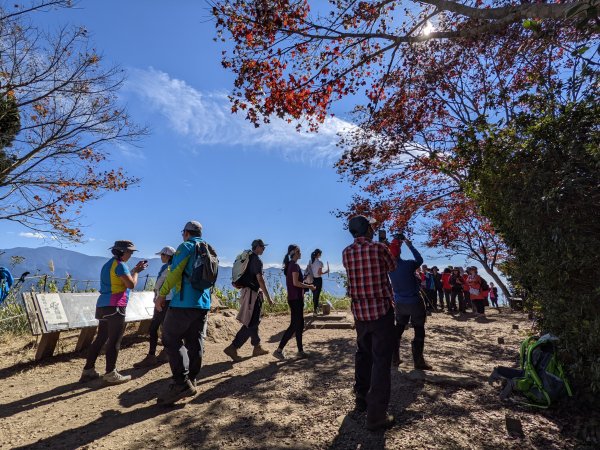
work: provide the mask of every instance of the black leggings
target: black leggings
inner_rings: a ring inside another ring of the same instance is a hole
[[[125,328],[125,308],[117,307],[98,307],[96,310],[96,317],[99,321],[97,334],[89,349],[84,369],[89,369],[94,368],[96,360],[104,344],[106,343],[106,373],[112,372],[115,369],[121,341]]]
[[[162,311],[154,310],[152,321],[149,328],[150,344],[149,355],[155,355],[158,341],[158,331],[165,318],[168,307],[169,307],[170,301],[167,301],[165,305],[162,309]]]
[[[458,307],[459,311],[464,312],[466,311],[465,306],[463,292],[462,287],[460,291],[453,290],[451,296],[451,301],[452,309],[455,310],[457,309],[457,305],[456,300],[458,296]]]
[[[316,288],[313,292],[313,300],[314,312],[316,313],[319,306],[319,300],[322,289],[323,282],[322,277],[314,277],[314,279],[313,283]]]
[[[295,334],[297,346],[299,352],[303,352],[302,337],[304,326],[304,319],[303,315],[304,299],[299,299],[297,300],[289,300],[288,304],[290,308],[291,317],[291,321],[289,326],[284,333],[279,345],[279,349],[283,349],[292,336]]]

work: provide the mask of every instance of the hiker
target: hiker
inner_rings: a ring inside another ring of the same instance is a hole
[[[253,350],[252,357],[268,354],[270,352],[261,346],[261,340],[259,334],[259,328],[261,312],[264,296],[271,305],[274,304],[266,285],[263,274],[263,264],[260,257],[264,252],[267,245],[260,239],[255,239],[251,245],[252,251],[250,255],[246,270],[236,283],[236,285],[241,287],[240,294],[240,309],[237,318],[242,324],[231,345],[224,349],[225,354],[229,356],[235,362],[242,360],[237,351],[250,339]]]
[[[100,294],[96,303],[95,318],[99,321],[96,338],[90,346],[80,382],[88,381],[101,377],[95,369],[95,363],[104,344],[106,344],[106,372],[102,379],[109,384],[119,384],[131,380],[131,375],[121,375],[116,368],[116,363],[125,326],[126,309],[130,294],[130,290],[134,288],[138,280],[138,274],[147,268],[148,264],[146,260],[139,261],[131,271],[125,264],[137,250],[131,241],[119,240],[110,248],[113,257],[102,267],[100,277]]]
[[[309,289],[314,293],[316,289],[315,285],[302,282],[302,272],[297,262],[301,257],[301,250],[297,245],[292,244],[288,246],[288,250],[283,262],[283,270],[285,274],[288,301],[291,317],[290,325],[283,334],[278,348],[274,351],[273,355],[279,359],[285,359],[285,355],[283,349],[292,336],[295,335],[298,353],[296,354],[300,358],[306,358],[307,354],[303,351],[302,336],[304,325],[304,319],[303,315],[304,305],[304,293],[305,289]]]
[[[393,293],[388,274],[396,268],[396,263],[385,243],[373,242],[375,220],[360,215],[351,218],[348,223],[348,228],[354,239],[353,243],[344,249],[342,254],[343,264],[347,272],[347,288],[355,321],[357,337],[357,348],[355,358],[355,383],[354,388],[356,411],[367,411],[367,428],[371,430],[386,428],[393,424],[395,418],[387,413],[390,396],[391,373],[390,372],[394,338]]]
[[[491,282],[489,284],[490,291],[489,289],[489,297],[493,306],[499,310],[498,299],[498,288],[493,284],[495,283]]]
[[[153,315],[149,330],[149,351],[144,359],[134,364],[135,368],[153,367],[159,363],[168,362],[168,356],[164,348],[157,358],[156,351],[158,340],[158,331],[163,322],[172,297],[172,292],[171,290],[165,299],[165,306],[160,311],[154,307]],[[158,273],[154,288],[155,300],[168,274],[168,267],[172,262],[175,251],[173,247],[167,246],[155,255],[159,255],[163,264]]]
[[[443,291],[446,305],[446,309],[449,314],[451,311],[451,305],[450,307],[452,287],[450,283],[451,273],[451,269],[452,268],[448,267],[444,269],[441,278]],[[442,303],[441,311],[445,310],[444,309],[444,304]]]
[[[459,268],[454,268],[451,273],[450,284],[452,287],[451,299],[452,311],[457,311],[457,303],[456,301],[458,297],[458,310],[462,313],[466,312],[463,293],[463,284],[464,282],[460,272]]]
[[[434,275],[431,268],[430,270],[427,265],[423,265],[422,268],[424,272],[425,276],[425,285],[424,290],[428,300],[434,310],[437,308],[436,288],[436,284]]]
[[[391,252],[396,262],[396,268],[390,272],[390,278],[393,290],[395,309],[396,329],[393,358],[392,362],[394,366],[399,366],[401,362],[399,354],[400,341],[407,324],[411,321],[415,335],[411,345],[412,349],[414,368],[420,370],[431,370],[431,366],[426,363],[423,356],[425,336],[426,309],[420,294],[420,279],[415,277],[415,271],[423,261],[422,257],[413,245],[410,240],[395,238],[390,246]],[[415,259],[401,259],[401,246],[405,242]]]
[[[477,268],[472,266],[469,269],[467,280],[469,287],[470,298],[473,305],[478,316],[482,316],[485,315],[485,300],[487,295],[488,286],[484,279],[478,275]]]
[[[472,303],[470,297],[469,287],[468,280],[468,273],[470,269],[470,267],[466,267],[466,271],[462,271],[461,275],[463,279],[463,296],[465,307],[465,312],[467,307],[470,308],[473,313],[475,312],[475,307]]]
[[[202,290],[198,290],[193,287],[190,278],[192,274],[196,255],[196,246],[203,241],[202,236],[202,225],[197,221],[188,221],[182,231],[183,243],[179,245],[174,255],[166,277],[155,300],[156,310],[161,311],[166,309],[166,313],[163,324],[163,344],[168,356],[172,377],[172,381],[164,392],[159,395],[158,402],[164,405],[170,405],[183,398],[194,396],[196,392],[195,384],[201,368],[208,315],[211,304],[210,286]],[[172,290],[172,298],[167,309],[166,308],[166,298]]]
[[[321,260],[322,252],[320,249],[315,249],[311,254],[311,258],[309,263],[307,266],[307,273],[305,273],[304,282],[308,284],[314,284],[315,288],[312,292],[314,315],[318,314],[320,294],[321,294],[323,282],[322,276],[329,273],[329,267],[327,270],[323,271],[324,266]]]
[[[437,302],[438,300],[440,305],[439,307],[443,312],[444,299],[444,295],[442,281],[441,279],[443,275],[439,272],[439,268],[437,266],[433,266],[431,270],[435,281],[435,286],[437,297],[434,301],[434,307],[438,310]]]

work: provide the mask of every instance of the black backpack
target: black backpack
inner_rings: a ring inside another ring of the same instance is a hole
[[[217,254],[213,247],[209,244],[203,241],[196,243],[193,257],[192,272],[188,278],[192,287],[197,290],[201,291],[214,286],[216,282],[218,274],[218,266],[219,262]],[[182,289],[183,287],[183,279],[182,281]]]
[[[480,279],[480,290],[483,291],[487,291],[489,290],[489,286],[485,279],[484,280],[481,276]]]

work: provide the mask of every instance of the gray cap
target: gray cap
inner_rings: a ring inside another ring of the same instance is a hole
[[[158,255],[163,255],[172,256],[174,255],[176,251],[175,248],[174,248],[170,246],[166,246],[159,252],[155,254]]]
[[[196,221],[188,221],[184,227],[183,231],[189,231],[202,233],[202,226],[200,222]]]
[[[269,244],[265,244],[262,239],[256,239],[252,241],[251,248],[254,249],[260,246],[261,247],[265,247]]]

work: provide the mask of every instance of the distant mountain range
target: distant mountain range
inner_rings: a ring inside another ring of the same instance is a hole
[[[80,289],[89,288],[98,289],[100,270],[109,257],[90,256],[75,251],[47,246],[36,248],[19,247],[10,249],[0,250],[0,265],[8,268],[16,279],[24,272],[30,272],[30,276],[41,275],[48,275],[63,279],[69,274]],[[346,295],[342,276],[337,272],[324,277],[324,290],[336,296]],[[272,289],[278,285],[285,285],[285,279],[280,268],[269,268],[264,271],[268,286]],[[161,266],[160,258],[151,258],[149,262],[148,270],[143,273],[138,284],[139,289],[146,280],[146,274],[151,278],[155,278]],[[216,285],[221,288],[231,288],[231,267],[220,266]],[[132,257],[128,262],[129,267],[133,267],[141,258]],[[37,279],[29,279],[28,284],[36,283]],[[59,287],[63,283],[59,281]]]

